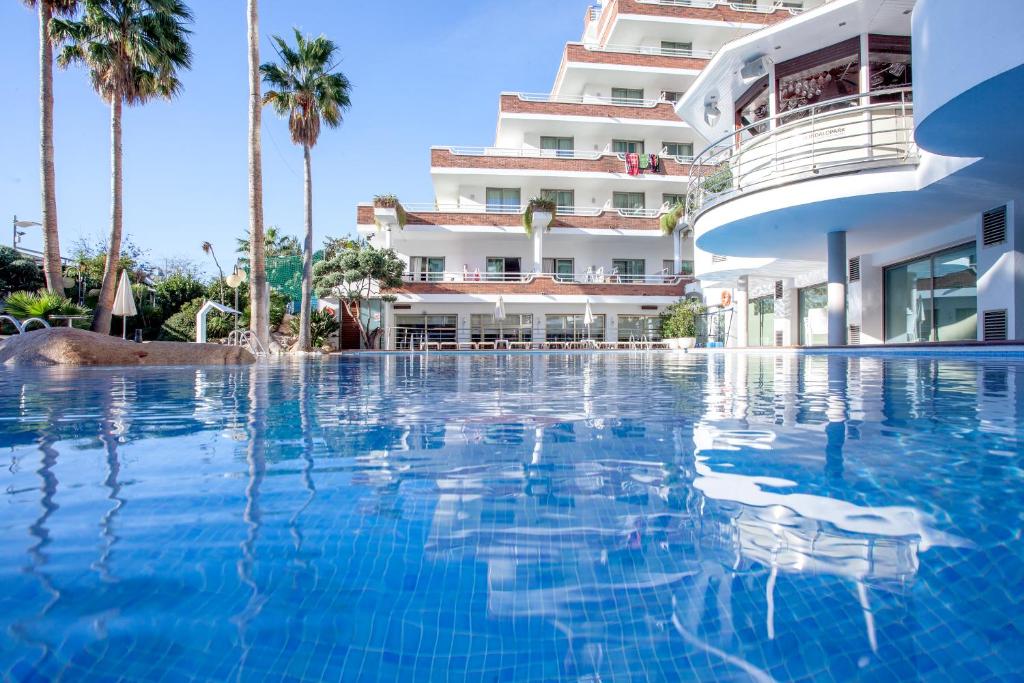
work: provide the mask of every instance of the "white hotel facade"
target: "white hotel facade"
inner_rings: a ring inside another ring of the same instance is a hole
[[[435,200],[423,205],[402,202],[409,219],[400,229],[391,210],[358,206],[358,230],[377,246],[390,246],[409,264],[405,285],[378,312],[388,348],[406,348],[411,337],[455,342],[657,338],[657,315],[684,295],[701,296],[717,310],[710,330],[732,347],[1024,339],[1024,213],[1017,208],[1024,195],[1024,134],[1008,119],[1024,99],[1024,44],[1017,36],[1024,12],[1017,0],[820,0],[729,3],[700,0],[605,0],[586,14],[583,41],[567,44],[551,94],[503,93],[493,148],[435,147],[430,151]],[[520,224],[523,206],[533,196],[550,197],[560,206],[551,228],[528,237]],[[659,217],[678,201],[690,210],[670,237],[661,233]],[[626,173],[626,154],[658,155],[660,169]],[[493,320],[499,298],[506,311],[505,321]],[[587,307],[595,320],[583,327]]]

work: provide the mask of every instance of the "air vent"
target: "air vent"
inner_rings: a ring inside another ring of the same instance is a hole
[[[775,331],[775,347],[782,347],[784,339],[782,331]]]
[[[783,285],[783,281],[779,280],[775,282],[774,298],[777,300],[783,299],[784,292]]]
[[[849,282],[857,282],[861,280],[860,267],[860,256],[849,259]]]
[[[861,325],[850,325],[848,332],[848,344],[852,346],[853,345],[861,345]]]
[[[1006,341],[1008,337],[1008,314],[1006,309],[1000,310],[992,310],[983,312],[983,337],[984,341]]]
[[[985,212],[982,217],[983,239],[983,246],[987,247],[1004,243],[1006,239],[1007,208],[1004,204],[1004,206]]]
[[[721,263],[725,261],[726,260],[726,256],[716,255],[712,255],[712,262],[715,263]]]

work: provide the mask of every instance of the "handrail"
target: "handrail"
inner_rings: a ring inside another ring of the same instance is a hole
[[[790,182],[804,176],[847,172],[867,164],[884,165],[917,163],[918,152],[913,136],[912,87],[901,87],[856,94],[799,107],[736,129],[714,141],[695,157],[689,172],[687,194],[688,221],[692,224],[699,215],[713,204],[738,194]]]
[[[602,96],[580,95],[553,95],[549,93],[508,92],[503,94],[515,96],[525,102],[575,104],[586,104],[612,106],[621,106],[643,108],[654,108],[662,104],[667,104],[668,100],[660,99],[655,100],[647,99],[619,98]]]
[[[410,213],[450,213],[514,215],[521,214],[526,210],[526,206],[468,205],[431,203],[403,203],[403,208]],[[620,217],[629,218],[651,218],[658,217],[669,208],[664,205],[656,209],[617,209],[606,207],[576,207],[558,206],[556,215],[560,217],[577,216],[597,217],[607,212],[616,212]]]
[[[8,320],[15,328],[18,335],[28,333],[28,327],[30,323],[37,323],[44,329],[52,327],[47,321],[41,318],[35,317],[29,318],[23,321],[19,321],[16,317],[8,314],[0,314],[0,321]]]
[[[539,158],[561,160],[586,160],[595,161],[607,157],[615,157],[621,161],[625,159],[625,153],[613,152],[608,149],[595,151],[575,150],[558,150],[531,148],[510,148],[475,146],[436,146],[432,149],[447,151],[455,156],[486,157]],[[664,160],[673,161],[680,164],[691,164],[695,156],[667,155],[663,146],[659,155]],[[408,205],[403,203],[404,207],[408,209]]]
[[[258,358],[267,355],[267,351],[257,335],[250,330],[232,330],[227,337],[227,345],[239,347],[248,349],[252,354]]]
[[[456,271],[405,273],[402,277],[403,281],[411,283],[442,284],[462,283],[473,284],[514,283],[527,284],[539,278],[549,278],[557,284],[613,284],[636,285],[677,285],[688,279],[685,275],[671,274],[634,275],[598,272],[572,273],[488,273],[475,270],[471,272],[465,271]]]
[[[659,46],[613,44],[597,44],[581,43],[586,50],[590,51],[658,56],[705,59],[710,59],[715,55],[714,51],[704,50],[669,48],[663,48]]]
[[[720,5],[726,5],[735,11],[765,14],[772,14],[780,10],[788,10],[791,15],[798,15],[805,10],[798,8],[789,8],[780,2],[776,2],[772,5],[762,7],[753,2],[740,2],[725,0],[635,0],[641,4],[648,4],[668,6],[680,6],[710,9]]]

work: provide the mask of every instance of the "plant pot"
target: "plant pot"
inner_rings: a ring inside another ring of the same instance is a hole
[[[554,217],[552,213],[544,211],[534,211],[532,221],[534,231],[546,231],[550,226],[553,221]]]
[[[696,340],[694,337],[679,337],[677,338],[668,338],[663,340],[671,350],[683,350],[695,348]]]

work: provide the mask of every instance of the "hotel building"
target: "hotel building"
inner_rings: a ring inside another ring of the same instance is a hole
[[[550,94],[502,93],[499,98],[497,133],[492,147],[438,146],[430,150],[435,198],[422,204],[403,199],[404,226],[399,224],[396,210],[367,203],[357,207],[358,232],[379,247],[391,247],[408,264],[406,281],[393,303],[372,302],[367,320],[384,328],[384,348],[409,348],[425,340],[469,344],[504,339],[514,342],[539,341],[658,339],[660,312],[683,296],[694,280],[694,242],[685,224],[664,235],[660,217],[685,199],[692,159],[718,131],[701,131],[680,117],[676,106],[723,45],[799,16],[825,0],[760,0],[735,4],[711,0],[603,0],[585,13],[582,41],[567,43]],[[558,208],[548,230],[536,223],[531,237],[521,225],[525,204],[535,196],[553,200]],[[506,315],[494,318],[499,301]]]

